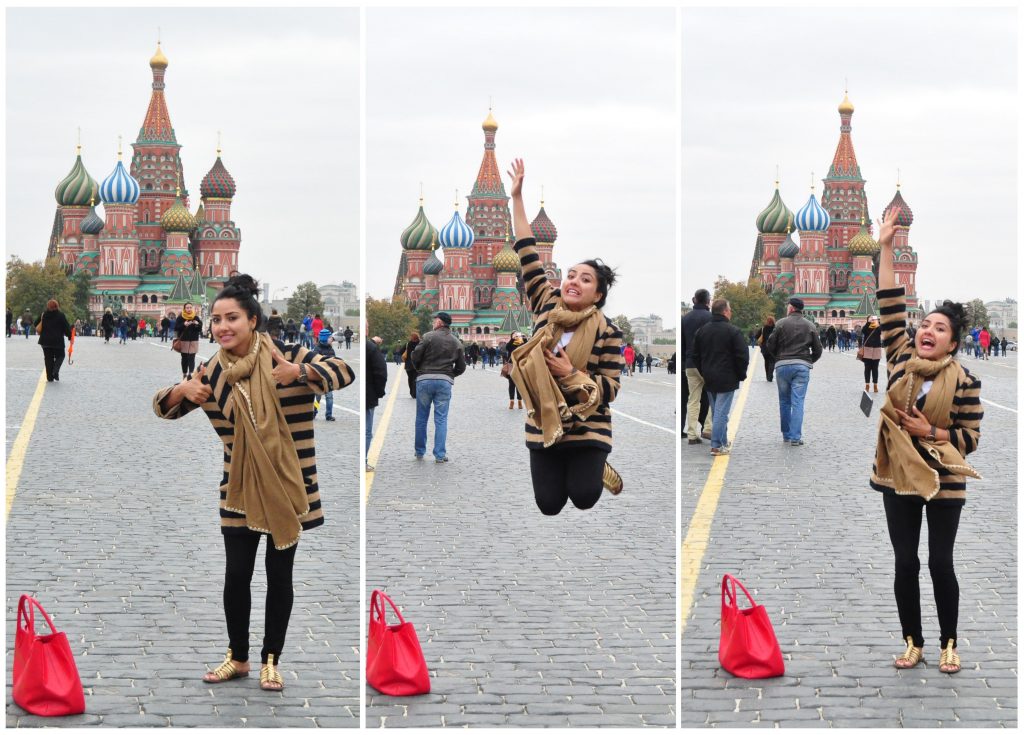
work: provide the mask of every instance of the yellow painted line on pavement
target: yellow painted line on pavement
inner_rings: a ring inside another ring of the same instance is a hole
[[[29,442],[36,421],[46,385],[45,372],[41,372],[34,395],[31,400],[17,436],[14,442],[6,463],[6,503],[5,522],[9,516],[15,499],[17,488]]]
[[[378,426],[375,432],[367,455],[366,464],[375,467],[380,455],[396,399],[402,388],[401,373],[397,372],[398,376],[386,405]],[[368,502],[375,476],[375,471],[366,471],[366,488],[364,502]],[[365,443],[365,438],[361,438]]]
[[[681,552],[680,619],[680,641],[685,631],[703,558],[707,548],[713,521],[729,464],[730,455],[716,456],[687,529]],[[749,390],[755,373],[758,351],[754,351],[747,373],[748,378],[740,389],[739,396],[731,411],[728,433],[730,445],[738,432]]]

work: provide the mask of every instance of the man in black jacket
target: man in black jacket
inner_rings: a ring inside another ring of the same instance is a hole
[[[789,300],[787,317],[778,321],[769,339],[767,351],[775,359],[775,372],[780,408],[780,423],[784,442],[792,446],[803,446],[802,429],[805,397],[809,382],[812,365],[821,357],[822,349],[817,330],[812,322],[803,316],[804,302],[797,296]]]
[[[422,459],[426,451],[427,423],[432,405],[434,412],[434,437],[433,454],[437,463],[447,462],[446,446],[447,418],[454,379],[465,371],[466,365],[462,343],[450,330],[452,319],[448,312],[434,313],[433,330],[424,335],[412,355],[412,362],[417,371],[416,388],[417,408],[414,445],[415,459]]]
[[[693,358],[696,369],[700,372],[712,403],[713,421],[711,436],[711,453],[716,456],[728,454],[730,450],[727,435],[729,416],[734,395],[741,382],[746,379],[746,373],[749,362],[749,351],[742,331],[730,323],[732,312],[728,300],[716,299],[711,305],[711,320],[697,332],[694,342]]]
[[[711,318],[709,307],[710,293],[705,289],[698,289],[692,298],[693,308],[681,321],[681,354],[684,364],[686,402],[684,422],[689,444],[702,444],[702,436],[709,439],[711,434],[704,429],[709,409],[709,404],[703,381],[693,362],[693,347],[696,334]]]
[[[379,349],[381,338],[376,337],[366,342],[366,358],[367,362],[365,395],[366,403],[365,415],[366,419],[365,452],[367,452],[366,471],[373,471],[373,466],[369,464],[368,453],[373,435],[373,417],[380,398],[384,397],[386,391],[387,371],[387,364],[384,356]]]

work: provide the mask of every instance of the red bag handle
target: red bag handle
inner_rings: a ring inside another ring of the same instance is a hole
[[[404,625],[405,621],[401,613],[398,608],[388,595],[381,591],[376,589],[372,592],[371,599],[371,620],[386,623],[386,615],[387,611],[384,605],[384,600],[388,603],[398,618],[400,624]]]
[[[728,604],[734,609],[738,609],[738,605],[736,593],[736,587],[738,586],[746,596],[752,607],[757,604],[748,591],[740,581],[731,575],[725,574],[722,579],[722,604],[725,605],[728,597]]]
[[[38,608],[54,635],[58,632],[48,614],[38,601],[26,594],[22,594],[19,600],[18,615],[18,628],[27,631],[30,635],[35,635],[33,607]],[[26,625],[22,625],[23,619]]]

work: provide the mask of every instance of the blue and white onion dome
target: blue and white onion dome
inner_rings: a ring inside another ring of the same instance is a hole
[[[441,228],[438,234],[438,240],[441,246],[446,249],[451,248],[456,248],[467,249],[471,247],[475,238],[472,230],[461,217],[457,209],[448,223]]]
[[[140,185],[125,169],[119,155],[119,159],[114,170],[102,183],[100,187],[100,194],[102,201],[106,204],[135,204],[138,200],[140,192]]]
[[[805,204],[797,213],[795,219],[795,223],[798,230],[803,231],[807,231],[818,232],[827,230],[831,222],[830,216],[826,210],[821,206],[812,192],[808,200]]]

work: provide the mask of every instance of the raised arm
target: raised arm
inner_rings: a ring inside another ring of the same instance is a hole
[[[522,189],[525,171],[522,159],[513,159],[512,168],[507,172],[512,181],[510,192],[513,210],[513,235],[516,240],[534,237],[526,212],[522,196]]]
[[[900,211],[897,207],[893,207],[883,221],[879,220],[880,229],[878,242],[881,248],[879,258],[879,279],[878,286],[879,290],[889,289],[897,287],[894,268],[893,247],[893,239],[895,228],[895,224],[899,215]]]

